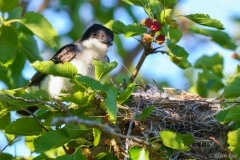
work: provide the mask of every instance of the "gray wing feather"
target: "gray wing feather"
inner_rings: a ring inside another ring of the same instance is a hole
[[[60,48],[57,52],[50,60],[54,62],[56,64],[67,62],[74,58],[76,55],[76,54],[80,52],[78,47],[76,47],[78,46],[74,44],[70,44],[65,46],[64,45],[61,49]],[[29,85],[27,86],[30,86],[39,85],[42,80],[43,79],[44,79],[47,74],[42,73],[38,71],[33,75],[33,76],[30,81]]]

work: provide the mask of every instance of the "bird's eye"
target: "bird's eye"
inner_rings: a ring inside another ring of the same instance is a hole
[[[92,34],[95,38],[97,36],[97,32],[93,32]]]

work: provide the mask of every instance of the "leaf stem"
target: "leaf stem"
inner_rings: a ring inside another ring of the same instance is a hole
[[[11,23],[18,22],[20,23],[22,21],[19,19],[10,19],[12,20],[5,21],[4,24],[5,25],[7,26],[11,24]]]

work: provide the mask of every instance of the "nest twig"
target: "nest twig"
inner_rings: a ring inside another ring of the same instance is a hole
[[[215,153],[228,154],[226,150],[226,141],[225,139],[227,132],[226,126],[220,124],[215,118],[216,115],[221,109],[222,100],[218,99],[209,99],[200,97],[194,94],[191,94],[178,89],[166,88],[162,91],[154,87],[144,91],[140,91],[133,93],[133,97],[130,103],[124,109],[120,109],[120,113],[119,123],[123,123],[134,121],[136,127],[131,129],[131,136],[135,136],[141,139],[149,140],[155,137],[159,137],[159,131],[168,130],[183,134],[190,133],[194,136],[194,143],[190,147],[190,152],[177,151],[167,158],[176,159],[194,158],[197,159],[212,159],[212,157]],[[140,121],[135,120],[133,116],[137,113],[141,113],[144,108],[149,106],[154,106],[154,109],[151,115],[146,120]],[[163,158],[163,153],[161,153],[151,150],[151,159],[156,159]],[[125,126],[125,132],[121,131],[125,134],[129,133],[129,126]],[[130,142],[126,140],[126,145],[129,147]],[[134,142],[130,145],[136,145]]]

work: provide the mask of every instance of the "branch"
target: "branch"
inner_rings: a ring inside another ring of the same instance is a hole
[[[135,82],[134,81],[138,74],[143,63],[148,55],[151,54],[157,53],[159,52],[163,54],[168,54],[166,55],[170,54],[166,51],[161,50],[157,50],[163,46],[161,46],[156,48],[152,48],[151,43],[147,43],[149,44],[141,44],[144,46],[144,50],[140,59],[138,62],[137,66],[136,67],[132,73],[131,78],[130,76],[129,83]]]
[[[140,59],[138,62],[138,63],[131,76],[129,80],[129,83],[132,83],[135,79],[138,74],[143,63],[146,58],[149,54],[155,53],[155,49],[152,48],[151,43],[146,44],[144,45],[143,43],[144,49],[144,50]]]
[[[154,147],[156,146],[148,142],[132,136],[126,136],[122,134],[115,132],[115,130],[107,124],[104,124],[97,122],[89,120],[85,120],[80,118],[76,116],[71,116],[73,117],[66,117],[68,118],[62,117],[54,118],[52,121],[52,125],[54,125],[60,122],[67,123],[72,123],[81,124],[92,128],[96,128],[101,130],[105,133],[112,136],[118,143],[120,142],[120,138],[129,139],[131,139],[136,142],[142,144],[156,148]]]
[[[44,0],[39,7],[36,12],[40,13],[49,6],[50,0]]]
[[[129,125],[126,137],[130,137],[131,129],[132,131],[132,126],[134,122],[133,122],[136,116],[140,106],[140,100],[138,97],[139,102],[138,100],[138,104],[134,111],[133,115],[129,124]],[[129,143],[129,138],[126,138],[125,152],[127,153],[129,148],[129,144],[128,141]],[[124,160],[127,160],[129,158],[125,156]]]

